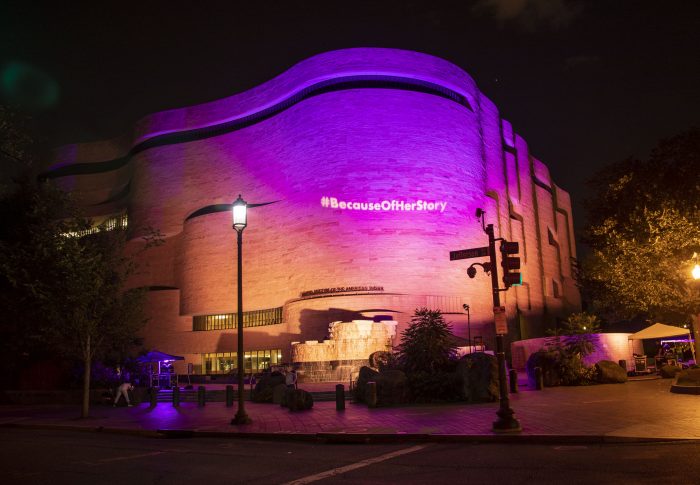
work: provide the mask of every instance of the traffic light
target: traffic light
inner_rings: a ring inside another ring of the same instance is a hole
[[[501,257],[501,265],[503,269],[503,281],[506,288],[513,286],[518,286],[522,284],[522,274],[519,272],[520,268],[520,256],[511,256],[519,254],[519,243],[507,241],[503,240],[500,245]]]

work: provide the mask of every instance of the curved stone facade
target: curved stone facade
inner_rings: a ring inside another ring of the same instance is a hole
[[[167,236],[165,244],[142,255],[141,271],[132,284],[156,287],[147,304],[151,321],[145,331],[146,345],[184,356],[199,369],[203,354],[235,351],[234,330],[193,331],[192,316],[235,313],[236,240],[229,213],[200,208],[231,203],[240,193],[248,203],[273,203],[250,209],[244,236],[244,311],[283,307],[281,322],[246,329],[246,349],[278,349],[289,360],[291,342],[324,339],[329,322],[391,317],[402,331],[417,306],[441,309],[462,338],[469,332],[461,304],[471,304],[471,335],[493,336],[489,278],[482,274],[471,280],[465,276],[466,261],[449,261],[449,251],[486,245],[486,238],[473,214],[480,206],[501,237],[520,242],[525,285],[503,294],[513,338],[539,336],[546,321],[578,309],[580,302],[571,274],[575,252],[569,195],[551,181],[547,168],[529,154],[528,147],[464,71],[444,60],[413,52],[388,49],[351,49],[325,53],[303,61],[271,81],[230,98],[148,116],[136,124],[132,137],[62,148],[47,175],[78,194],[96,217],[127,211],[135,248],[146,227],[155,227]]]

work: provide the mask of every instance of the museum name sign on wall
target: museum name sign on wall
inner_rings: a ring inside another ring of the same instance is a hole
[[[317,289],[302,292],[299,296],[303,298],[306,297],[322,295],[341,293],[356,292],[365,292],[369,291],[376,292],[383,292],[384,288],[381,286],[351,286],[347,287],[340,287]]]
[[[366,201],[362,202],[356,201],[347,201],[339,200],[335,197],[322,196],[321,199],[321,206],[325,208],[360,211],[392,212],[418,211],[419,212],[444,212],[448,202],[440,201],[430,201],[418,200],[414,201],[394,200],[386,200],[379,202],[372,202]]]

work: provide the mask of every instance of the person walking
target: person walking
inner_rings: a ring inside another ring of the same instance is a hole
[[[130,383],[126,382],[122,384],[117,388],[117,393],[112,407],[116,407],[119,400],[122,395],[123,395],[127,403],[127,407],[132,407],[131,403],[129,398],[128,391],[134,391],[134,386]]]
[[[285,379],[285,383],[288,389],[296,389],[297,387],[297,377],[296,370],[292,369],[286,374]]]

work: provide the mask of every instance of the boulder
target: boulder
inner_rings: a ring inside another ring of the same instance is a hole
[[[379,372],[370,368],[371,367],[364,366],[360,368],[358,377],[355,383],[354,390],[354,397],[356,401],[361,402],[366,402],[365,398],[367,390],[367,382],[376,380],[376,376],[378,376]]]
[[[377,386],[377,406],[390,406],[400,404],[407,402],[408,390],[407,376],[403,371],[397,370],[386,370],[381,372],[374,378]]]
[[[694,366],[689,369],[683,370],[677,374],[670,390],[672,393],[676,393],[700,395],[700,368]]]
[[[253,402],[267,402],[271,403],[274,402],[273,389],[280,384],[284,385],[285,381],[285,377],[281,372],[264,373],[263,375],[256,384],[252,396]]]
[[[691,386],[700,386],[700,368],[692,368],[685,370],[678,373],[676,383],[680,385]]]
[[[379,372],[365,366],[360,369],[358,378],[356,382],[354,395],[356,401],[366,403],[367,387],[367,383],[371,381],[375,382],[377,387],[377,406],[387,406],[399,404],[407,402],[408,392],[407,378],[404,372],[397,370],[387,370]]]
[[[377,351],[370,354],[369,359],[369,365],[371,368],[378,369],[386,368],[392,359],[392,353],[385,351]]]
[[[272,404],[278,404],[283,405],[285,398],[285,394],[288,388],[285,384],[277,384],[272,390]]]
[[[607,360],[601,360],[595,364],[595,370],[596,368],[595,377],[596,381],[600,383],[623,383],[627,381],[627,372],[618,363]]]
[[[313,398],[311,394],[305,390],[299,389],[287,388],[284,394],[284,400],[282,405],[289,408],[292,412],[307,410],[311,409],[313,406]]]
[[[662,378],[674,378],[682,369],[679,367],[666,364],[661,367],[660,372]]]
[[[457,382],[460,387],[460,397],[469,402],[491,402],[499,399],[498,366],[496,358],[489,354],[480,352],[476,353],[468,354],[459,359],[456,370],[458,378]]]
[[[526,363],[526,370],[528,378],[528,386],[535,389],[535,368],[539,366],[542,370],[544,387],[553,387],[562,385],[562,378],[560,370],[560,353],[556,351],[540,350],[531,354]]]

